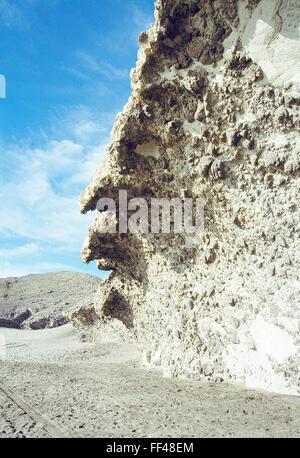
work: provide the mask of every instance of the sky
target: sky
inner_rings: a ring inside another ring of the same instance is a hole
[[[94,173],[103,160],[105,148],[109,144],[110,134],[116,114],[122,110],[130,94],[130,69],[135,67],[140,32],[146,30],[153,23],[154,0],[0,0],[0,74],[4,76],[6,83],[6,98],[0,98],[0,277],[16,276],[65,270],[88,273],[103,278],[107,275],[96,268],[95,262],[85,265],[80,259],[80,250],[93,214],[81,215],[79,211],[78,198],[80,191],[87,186]]]

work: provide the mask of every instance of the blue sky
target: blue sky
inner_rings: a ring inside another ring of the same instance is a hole
[[[149,27],[153,21],[154,0],[0,0],[0,73],[6,77],[6,99],[0,99],[0,277],[15,276],[61,270],[69,270],[105,276],[96,269],[95,262],[87,266],[80,261],[80,250],[93,214],[80,215],[78,207],[78,195],[90,180],[97,167],[102,161],[116,114],[121,111],[130,94],[130,69],[135,66],[138,47],[138,34]]]

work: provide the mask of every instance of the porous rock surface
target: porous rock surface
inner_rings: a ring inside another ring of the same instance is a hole
[[[95,293],[101,281],[99,278],[84,274],[69,272],[55,272],[44,274],[33,274],[21,277],[11,277],[0,280],[0,326],[19,329],[22,328],[40,329],[61,326],[69,321],[69,314],[78,308],[93,304]]]
[[[82,250],[83,262],[97,261],[99,269],[114,271],[99,287],[94,307],[75,313],[75,321],[95,330],[117,323],[137,339],[146,364],[163,368],[165,376],[240,382],[248,386],[286,393],[299,393],[299,333],[300,323],[299,290],[299,212],[297,198],[299,183],[299,111],[300,73],[299,2],[295,0],[157,0],[155,12],[155,25],[141,34],[137,65],[132,72],[132,94],[122,113],[117,116],[105,160],[80,198],[81,212],[94,211],[99,197],[113,197],[117,203],[119,189],[128,191],[128,198],[199,197],[205,200],[205,231],[200,245],[187,246],[184,234],[100,234],[96,228],[104,213],[97,212]]]

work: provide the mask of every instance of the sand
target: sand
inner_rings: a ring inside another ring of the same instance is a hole
[[[95,293],[101,281],[99,278],[85,274],[73,272],[54,272],[45,274],[32,274],[20,277],[0,278],[0,327],[25,328],[40,329],[61,326],[69,321],[68,317],[72,310],[92,304],[94,299]]]
[[[168,437],[172,438],[217,437],[300,437],[300,397],[268,393],[227,384],[163,378],[159,371],[148,370],[141,367],[137,347],[131,344],[95,343],[81,342],[70,323],[58,328],[39,330],[0,329],[0,437],[76,437],[137,438],[148,437],[153,438]]]

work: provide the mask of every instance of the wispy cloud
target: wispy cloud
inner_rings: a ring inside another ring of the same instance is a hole
[[[54,116],[53,115],[51,132],[53,138],[62,139],[68,138],[73,140],[74,142],[82,144],[85,148],[99,144],[99,142],[108,141],[109,139],[109,135],[116,113],[112,112],[93,111],[85,106],[83,105],[70,107],[66,110],[62,110]]]
[[[102,60],[100,61],[95,57],[85,52],[81,51],[77,51],[76,56],[79,60],[82,66],[96,73],[100,74],[106,78],[110,80],[115,78],[118,79],[127,79],[129,76],[129,69],[119,68],[114,66],[108,62]]]
[[[0,18],[5,26],[11,28],[17,26],[23,26],[27,24],[27,23],[24,16],[23,15],[21,10],[14,2],[6,0],[0,0]]]
[[[71,66],[62,66],[61,69],[70,73],[71,73],[78,78],[84,81],[89,81],[89,82],[93,80],[91,76]]]
[[[139,7],[135,6],[133,10],[133,20],[134,24],[138,27],[139,31],[143,31],[149,29],[151,25],[154,21],[154,19],[153,15],[147,14],[142,10]]]
[[[5,261],[11,258],[13,258],[17,257],[31,254],[36,253],[40,250],[40,246],[38,244],[34,243],[30,243],[22,246],[18,246],[13,248],[7,249],[0,249],[0,258]]]

